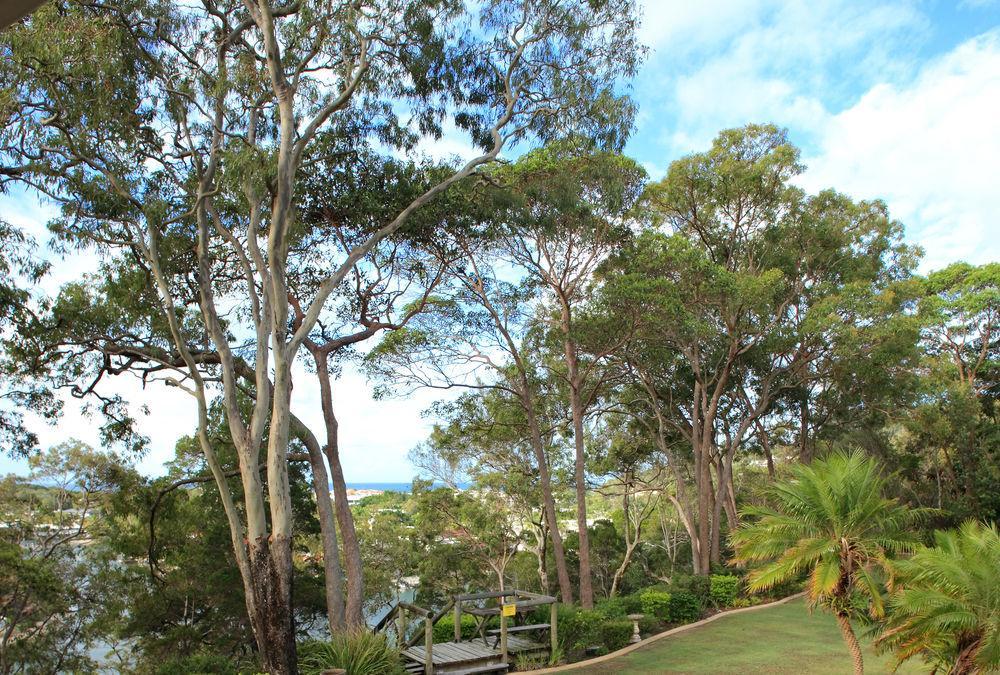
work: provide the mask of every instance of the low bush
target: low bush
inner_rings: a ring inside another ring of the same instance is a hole
[[[576,652],[601,643],[600,627],[607,619],[596,611],[592,610],[573,609],[572,611],[563,613],[563,606],[560,606],[557,634],[559,643],[565,653]]]
[[[629,614],[638,613],[643,611],[641,600],[638,595],[625,595],[606,599],[598,603],[595,609],[604,616],[610,618],[619,618],[627,616]]]
[[[529,654],[520,653],[515,656],[515,666],[517,672],[537,670],[549,666],[549,660],[546,655],[537,653]]]
[[[454,614],[449,614],[444,616],[434,625],[433,632],[435,642],[449,642],[454,640]],[[461,624],[461,635],[463,640],[471,639],[476,636],[476,622],[473,616],[466,614],[462,614],[460,622]]]
[[[707,607],[711,601],[711,582],[709,576],[699,575],[679,575],[673,579],[669,589],[671,593],[680,592],[684,592],[693,595],[697,600],[700,607]]]
[[[715,606],[720,608],[731,606],[739,593],[740,583],[740,578],[734,575],[712,575],[710,578],[710,600]]]
[[[188,656],[169,659],[159,664],[154,671],[157,675],[197,675],[204,674],[235,675],[238,671],[236,666],[228,656],[214,654],[197,653]]]
[[[664,621],[669,621],[671,616],[670,608],[672,597],[670,593],[649,588],[643,591],[639,595],[640,606],[642,613],[652,616]]]
[[[610,653],[626,646],[633,633],[633,623],[625,618],[607,621],[600,626],[601,642]]]
[[[302,675],[318,675],[326,670],[337,668],[346,670],[349,675],[403,675],[404,671],[401,658],[398,652],[389,646],[383,634],[375,634],[365,630],[335,634],[330,641],[310,641],[300,644],[298,648],[299,660],[299,670]]]
[[[655,617],[653,616],[644,615],[642,619],[638,620],[641,635],[650,635],[660,632],[663,628],[663,622]]]
[[[702,608],[698,598],[694,594],[683,591],[679,591],[671,594],[669,604],[669,621],[676,623],[689,623],[698,620],[701,615]]]

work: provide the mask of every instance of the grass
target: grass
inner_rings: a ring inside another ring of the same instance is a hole
[[[617,659],[571,671],[574,675],[623,674],[709,674],[732,673],[841,675],[852,671],[852,662],[835,621],[830,615],[817,611],[810,615],[803,600],[796,600],[778,606],[721,618],[707,625],[665,638]],[[864,655],[866,673],[891,673],[892,658],[888,655],[877,656],[866,641]],[[928,673],[917,662],[902,665],[897,672],[901,674]]]

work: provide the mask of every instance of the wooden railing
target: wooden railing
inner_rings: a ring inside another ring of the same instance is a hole
[[[441,609],[436,612],[402,601],[397,602],[390,610],[373,628],[374,632],[385,632],[395,619],[398,638],[397,644],[403,649],[415,646],[423,637],[425,649],[424,669],[426,675],[433,675],[433,626],[450,611],[454,610],[454,642],[462,642],[461,617],[464,603],[493,599],[502,601],[506,598],[526,598],[517,602],[519,609],[547,605],[551,606],[551,622],[549,627],[552,653],[556,652],[557,642],[557,599],[553,597],[514,589],[503,591],[492,591],[454,595]],[[507,617],[496,607],[500,620],[500,643],[501,659],[507,661]],[[423,619],[424,627],[423,636],[419,630],[407,639],[408,615],[414,615]]]

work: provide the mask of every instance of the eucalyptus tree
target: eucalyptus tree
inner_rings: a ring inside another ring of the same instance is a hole
[[[611,424],[602,427],[604,441],[591,459],[592,470],[601,482],[596,491],[605,497],[621,499],[622,531],[625,546],[622,561],[614,572],[608,594],[612,598],[620,591],[623,578],[643,540],[644,527],[653,515],[658,511],[663,490],[663,467],[655,445],[646,435],[635,433],[635,426],[627,424],[628,418],[612,419]]]
[[[339,422],[334,408],[333,379],[354,355],[358,346],[388,331],[401,329],[420,311],[442,279],[451,259],[446,232],[463,228],[471,213],[467,192],[456,187],[413,214],[405,226],[375,246],[365,257],[355,263],[348,277],[332,295],[314,330],[301,343],[311,359],[319,390],[325,442],[320,444],[315,433],[298,423],[295,429],[313,458],[313,473],[322,475],[316,490],[320,512],[331,507],[324,457],[328,465],[335,498],[333,502],[341,539],[339,548],[334,528],[324,528],[324,557],[335,561],[342,550],[345,563],[347,593],[343,611],[348,625],[362,625],[364,603],[362,556],[348,499],[339,440]],[[321,139],[321,150],[304,171],[300,220],[309,227],[293,244],[295,267],[290,277],[289,294],[294,326],[305,320],[305,299],[311,299],[325,279],[330,258],[343,257],[423,193],[455,170],[447,165],[405,162],[331,146],[332,138]]]
[[[426,539],[438,541],[444,540],[447,545],[460,547],[466,557],[474,559],[483,570],[488,570],[486,576],[494,577],[498,590],[506,590],[506,568],[518,551],[522,540],[522,533],[516,526],[516,517],[506,502],[503,493],[478,488],[466,491],[457,491],[448,487],[429,489],[417,485],[422,488],[413,494],[416,504],[415,514],[421,536]]]
[[[447,485],[458,488],[460,482],[470,481],[476,489],[502,496],[506,507],[517,520],[521,530],[532,535],[523,543],[537,559],[539,586],[547,594],[551,589],[548,560],[550,535],[535,459],[530,440],[531,434],[521,402],[508,392],[496,389],[466,392],[453,401],[437,401],[431,411],[438,420],[428,440],[409,454],[413,464]],[[550,468],[561,469],[565,460],[556,442],[557,428],[563,424],[564,407],[557,404],[560,400],[541,382],[536,400],[544,404],[538,407],[547,459]]]
[[[976,396],[981,396],[996,385],[997,371],[1000,366],[1000,263],[989,263],[978,267],[965,263],[955,263],[943,269],[930,273],[923,282],[924,294],[920,301],[919,310],[925,321],[924,334],[928,355],[942,359],[952,370],[954,378]]]
[[[920,280],[916,317],[919,322],[922,359],[914,369],[918,374],[916,405],[902,421],[907,431],[903,444],[917,453],[923,465],[929,464],[938,488],[937,502],[947,502],[957,518],[970,516],[992,520],[1000,511],[1000,501],[994,497],[992,486],[1000,477],[1000,444],[997,437],[997,397],[1000,392],[1000,265],[991,263],[976,267],[965,263],[955,263]]]
[[[263,667],[272,672],[295,672],[294,630],[291,607],[291,516],[287,472],[292,366],[334,292],[362,258],[436,196],[495,160],[508,144],[574,131],[610,142],[619,142],[631,121],[632,105],[614,92],[620,76],[633,74],[639,57],[632,0],[595,4],[571,0],[498,1],[470,7],[444,0],[273,4],[267,0],[209,0],[198,5],[129,0],[106,3],[83,0],[51,4],[2,36],[5,129],[0,136],[0,176],[30,187],[64,207],[55,232],[66,245],[87,248],[105,260],[140,271],[134,280],[153,294],[167,338],[169,379],[195,398],[202,446],[221,492]],[[350,135],[359,150],[375,142],[405,151],[423,137],[439,138],[448,124],[468,133],[476,150],[472,159],[445,175],[330,265],[295,321],[289,293],[302,167],[320,137],[330,134]],[[208,399],[221,395],[240,460],[243,505],[238,509],[207,438]],[[237,402],[244,380],[236,372],[244,354],[252,372],[252,412],[246,417]],[[213,377],[204,376],[199,361],[206,348],[216,355]],[[263,459],[267,471],[266,493],[257,468]]]
[[[572,420],[577,517],[580,545],[579,556],[580,602],[586,609],[594,606],[587,530],[585,418],[601,387],[600,366],[603,354],[586,355],[578,343],[579,308],[586,302],[594,271],[630,234],[628,216],[642,193],[647,173],[634,161],[617,153],[596,151],[581,146],[581,139],[569,138],[524,155],[515,163],[493,174],[509,196],[511,203],[500,217],[502,221],[497,234],[499,253],[543,290],[544,318],[560,344],[561,358],[553,359],[554,371],[565,383]]]
[[[118,475],[131,470],[118,457],[96,451],[77,441],[69,441],[35,454],[30,459],[31,474],[25,479],[11,475],[0,480],[0,560],[0,673],[87,671],[96,667],[90,647],[102,640],[106,627],[100,620],[116,591],[100,571],[105,567],[104,552],[98,537],[102,510]]]
[[[689,443],[697,502],[697,573],[707,574],[712,562],[720,562],[721,514],[725,508],[731,527],[736,525],[736,503],[732,487],[734,458],[747,436],[789,390],[812,382],[820,358],[836,345],[840,335],[866,329],[871,314],[863,312],[872,299],[908,273],[913,254],[901,241],[901,225],[890,220],[882,203],[856,202],[830,191],[807,197],[791,180],[802,170],[796,150],[776,126],[753,126],[721,132],[710,150],[673,162],[665,179],[649,188],[646,204],[651,221],[660,226],[645,231],[604,266],[599,308],[632,332],[637,347],[620,350],[625,367],[637,372],[653,413]]]
[[[35,242],[28,235],[0,218],[0,340],[5,348],[15,345],[19,335],[31,332],[36,313],[44,308],[35,306],[36,302],[32,289],[47,273],[49,265],[38,256]],[[50,419],[59,413],[59,402],[47,388],[39,386],[23,373],[23,369],[4,350],[0,358],[0,416],[0,440],[7,453],[16,456],[25,456],[37,446],[37,435],[25,426],[22,410],[29,409]]]
[[[385,390],[424,387],[432,389],[494,392],[517,403],[521,436],[530,449],[538,479],[545,521],[551,542],[562,602],[571,603],[573,597],[557,515],[550,454],[551,428],[546,423],[546,400],[540,395],[545,379],[538,354],[538,342],[544,338],[544,331],[536,319],[537,303],[535,289],[523,279],[515,282],[504,280],[510,269],[494,256],[489,236],[464,237],[456,244],[463,255],[449,276],[450,283],[438,291],[421,313],[404,328],[391,334],[366,356],[369,371],[386,382]]]

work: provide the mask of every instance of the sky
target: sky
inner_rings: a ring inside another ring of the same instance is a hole
[[[658,180],[675,158],[706,149],[720,129],[768,121],[787,128],[808,169],[797,181],[809,192],[831,187],[860,199],[884,199],[893,217],[904,224],[908,241],[924,247],[923,272],[960,260],[976,263],[1000,260],[1000,220],[994,203],[1000,189],[1000,0],[912,1],[644,0],[641,35],[651,52],[630,90],[640,109],[636,129],[625,150]],[[340,425],[342,458],[347,482],[409,482],[416,472],[407,459],[408,452],[428,435],[432,421],[421,414],[439,394],[423,390],[400,399],[373,401],[369,382],[348,369],[336,385],[335,399]],[[180,392],[154,388],[143,390],[132,380],[111,383],[138,406],[150,408],[139,427],[151,440],[149,452],[137,462],[140,470],[156,475],[172,456],[177,437],[192,430],[195,411],[193,400]],[[36,424],[43,448],[72,437],[97,445],[97,422],[84,416],[75,401],[69,401],[58,427]],[[25,196],[13,195],[0,199],[0,216],[44,238],[48,210]],[[293,408],[307,422],[321,428],[319,398],[308,377],[300,377],[293,398]],[[60,261],[45,286],[55,288],[94,267],[89,259],[78,257]],[[438,156],[462,154],[467,142],[456,131],[425,151]],[[0,454],[0,473],[25,471],[27,467]]]

